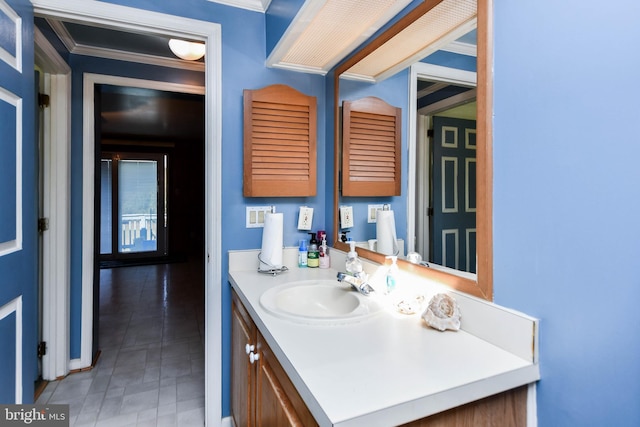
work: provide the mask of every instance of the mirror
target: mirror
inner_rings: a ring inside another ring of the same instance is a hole
[[[491,82],[490,63],[491,65],[489,6],[488,1],[480,0],[477,5],[477,113],[476,142],[477,146],[476,179],[477,196],[476,201],[476,240],[477,272],[475,276],[453,274],[438,269],[425,267],[404,261],[399,261],[400,267],[433,279],[460,290],[485,299],[492,300],[492,273],[491,184],[492,176],[491,153]],[[334,221],[333,238],[335,247],[342,250],[348,250],[347,245],[339,241],[339,222],[338,209],[342,201],[339,194],[340,148],[340,86],[348,87],[354,84],[339,77],[355,65],[374,57],[377,49],[396,35],[427,13],[440,2],[423,2],[382,34],[336,68],[334,76],[334,121],[335,125],[334,142]],[[357,248],[361,257],[383,264],[385,256],[363,248]],[[376,203],[406,204],[406,196],[408,192],[407,185],[403,184],[403,196],[397,201],[378,198]],[[396,229],[408,225],[397,219]],[[402,72],[406,79],[409,71],[406,67]],[[408,135],[410,145],[415,135]],[[410,248],[415,242],[409,242]],[[408,162],[403,162],[404,168]],[[406,110],[405,102],[402,106]]]

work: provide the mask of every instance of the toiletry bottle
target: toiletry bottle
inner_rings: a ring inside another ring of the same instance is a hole
[[[391,264],[388,269],[386,275],[386,289],[387,293],[391,293],[395,289],[398,272],[398,267],[396,263],[397,259],[397,256],[390,256],[392,255],[384,257],[387,259],[391,259]]]
[[[326,243],[326,236],[327,235],[323,236],[322,243],[319,248],[319,268],[324,268],[322,269],[330,268],[331,262],[329,253],[329,249]]]
[[[363,272],[363,267],[361,262],[355,249],[355,241],[352,240],[348,241],[351,247],[347,255],[346,268],[347,273],[357,277],[361,277]]]
[[[308,259],[308,251],[306,243],[306,240],[302,239],[300,242],[298,257],[298,266],[301,268],[305,268],[307,267]]]
[[[311,237],[309,246],[308,251],[308,261],[307,266],[311,268],[319,268],[319,256],[318,243],[316,239],[316,233],[308,233]]]

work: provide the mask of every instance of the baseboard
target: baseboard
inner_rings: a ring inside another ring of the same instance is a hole
[[[221,427],[234,427],[234,423],[233,422],[232,417],[228,416],[229,417],[222,418],[221,423]]]

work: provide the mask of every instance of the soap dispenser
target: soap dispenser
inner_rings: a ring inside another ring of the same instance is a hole
[[[301,239],[300,242],[298,256],[298,267],[302,268],[306,268],[308,263],[308,250],[305,239]]]
[[[395,289],[396,285],[397,278],[398,272],[398,267],[396,263],[398,257],[390,255],[385,257],[386,259],[390,259],[392,263],[387,270],[386,277],[386,289],[387,293],[391,293]]]
[[[308,251],[308,261],[307,266],[311,268],[319,268],[319,257],[318,242],[316,239],[316,234],[312,232],[308,233],[311,237],[309,246]]]
[[[322,242],[319,248],[319,268],[326,269],[326,268],[330,268],[331,262],[329,253],[329,249],[326,242],[326,235],[322,237]]]
[[[355,241],[351,240],[347,242],[350,244],[350,250],[347,255],[346,264],[346,269],[347,273],[357,277],[361,277],[363,273],[363,267],[361,262],[355,249]]]

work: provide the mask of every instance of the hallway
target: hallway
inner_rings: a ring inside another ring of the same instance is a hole
[[[93,426],[97,427],[116,426],[204,426],[204,287],[203,268],[201,263],[191,261],[182,263],[101,269],[99,346],[101,354],[95,368],[89,371],[72,374],[60,381],[50,382],[36,403],[69,404],[71,425],[76,427]]]

